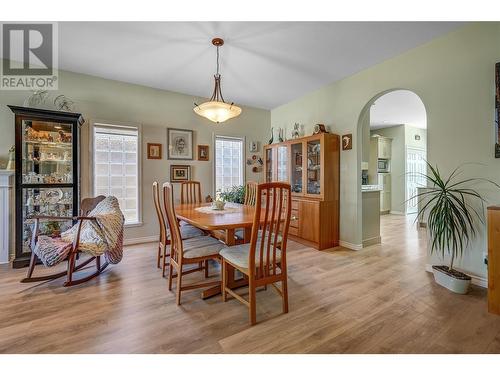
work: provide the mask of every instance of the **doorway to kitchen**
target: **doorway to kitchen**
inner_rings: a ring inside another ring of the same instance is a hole
[[[361,133],[361,160],[362,234],[363,246],[368,246],[375,243],[382,242],[380,235],[380,215],[414,215],[417,211],[417,199],[410,199],[415,196],[419,187],[424,187],[426,181],[417,173],[425,173],[426,169],[427,135],[427,116],[423,102],[417,94],[409,90],[397,89],[382,93],[373,98],[365,107],[359,118],[359,125]]]

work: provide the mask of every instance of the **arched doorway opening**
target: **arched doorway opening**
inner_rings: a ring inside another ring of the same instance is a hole
[[[362,241],[363,248],[384,241],[380,234],[380,221],[388,219],[384,215],[395,215],[408,216],[415,215],[417,211],[417,201],[409,198],[415,195],[418,187],[426,183],[418,178],[414,172],[425,172],[426,168],[425,163],[427,152],[427,113],[423,102],[419,96],[411,90],[401,89],[392,89],[380,93],[371,99],[364,107],[359,117],[358,126],[358,134],[361,150],[358,157],[361,168],[361,177],[359,181],[361,193]]]

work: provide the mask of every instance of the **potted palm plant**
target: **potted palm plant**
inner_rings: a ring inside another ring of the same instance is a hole
[[[454,268],[454,263],[463,253],[472,239],[476,236],[478,222],[484,225],[484,199],[476,190],[470,187],[471,183],[486,182],[500,188],[500,186],[492,181],[481,178],[458,179],[461,167],[456,168],[447,178],[443,177],[437,168],[427,162],[428,172],[422,176],[428,181],[428,186],[424,191],[417,193],[413,198],[419,199],[419,206],[417,220],[423,220],[425,215],[430,237],[430,253],[438,252],[444,260],[445,254],[449,254],[450,258],[449,265],[436,265],[432,266],[435,281],[441,285],[456,293],[467,294],[472,277]]]

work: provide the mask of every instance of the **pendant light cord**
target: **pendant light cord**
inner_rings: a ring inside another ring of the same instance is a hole
[[[216,75],[219,76],[219,46],[217,46],[217,64],[216,62],[217,71]]]

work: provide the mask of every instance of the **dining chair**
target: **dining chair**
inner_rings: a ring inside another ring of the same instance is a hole
[[[180,305],[182,291],[220,285],[220,280],[216,281],[198,283],[186,285],[182,285],[182,278],[185,274],[201,270],[205,270],[205,278],[208,278],[208,260],[214,260],[220,262],[219,252],[226,247],[223,243],[210,236],[200,236],[193,238],[183,240],[181,236],[181,227],[178,222],[175,212],[173,200],[173,191],[171,183],[167,182],[163,184],[163,193],[165,210],[167,219],[170,229],[171,240],[170,249],[170,259],[168,277],[168,289],[172,291],[172,283],[174,276],[177,280],[176,291],[176,304]],[[205,263],[205,266],[185,271],[183,269],[184,265],[197,264],[201,264]],[[175,267],[176,274],[173,273]]]
[[[248,205],[255,206],[257,190],[258,183],[253,181],[248,181],[245,186],[245,188],[244,205]],[[243,243],[244,239],[244,230],[242,229],[238,229],[235,231],[236,243]]]
[[[165,277],[166,266],[168,265],[167,258],[171,254],[168,250],[168,245],[170,245],[170,240],[169,231],[167,227],[165,218],[161,206],[159,188],[159,183],[155,180],[152,185],[152,192],[153,200],[159,224],[160,230],[158,245],[157,260],[157,268],[162,268],[162,276]],[[205,235],[203,231],[189,224],[185,223],[181,228],[181,235],[183,239],[187,239]]]
[[[283,313],[288,313],[287,269],[286,256],[286,246],[291,214],[291,189],[289,184],[277,182],[258,184],[256,195],[256,207],[262,207],[262,209],[255,209],[250,243],[229,247],[221,250],[220,254],[222,259],[222,298],[225,303],[228,293],[249,308],[249,318],[252,325],[256,324],[256,288],[270,284],[275,288],[282,298],[282,307]],[[228,271],[234,272],[235,268],[248,277],[249,285],[249,299],[247,300],[228,287]],[[276,286],[276,282],[281,282],[281,289]]]
[[[257,189],[258,183],[253,181],[248,181],[245,186],[245,191],[244,204],[246,205],[250,205],[255,206],[256,200]]]
[[[197,181],[186,181],[181,183],[181,204],[202,203],[201,188],[201,183]]]

